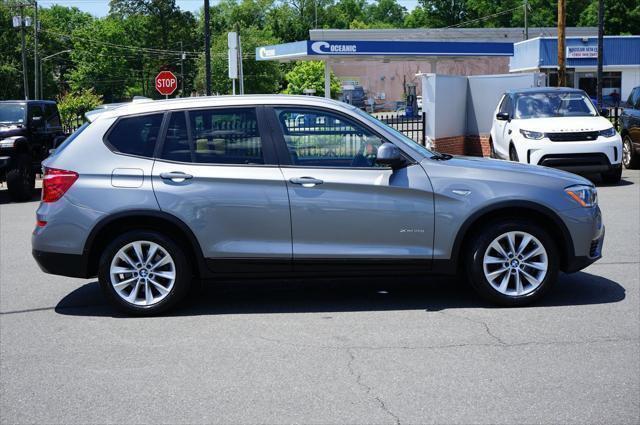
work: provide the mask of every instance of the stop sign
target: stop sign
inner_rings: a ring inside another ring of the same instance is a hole
[[[170,71],[162,71],[155,77],[155,85],[156,89],[160,94],[168,96],[174,93],[177,88],[177,79],[175,75]]]

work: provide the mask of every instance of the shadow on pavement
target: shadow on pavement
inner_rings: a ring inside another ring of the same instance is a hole
[[[0,205],[8,204],[14,202],[10,199],[8,191],[6,188],[6,184],[5,182],[4,186],[0,186]],[[41,197],[41,190],[42,189],[39,188],[35,189],[32,197],[30,201],[26,201],[29,202],[40,201]]]
[[[435,278],[405,278],[393,281],[378,279],[327,280],[261,280],[207,283],[195,288],[187,299],[177,308],[169,312],[168,316],[181,316],[237,314],[300,313],[411,310],[437,311],[456,308],[493,307],[477,297],[470,287],[453,279]],[[542,300],[529,308],[612,303],[625,299],[625,289],[617,283],[603,277],[581,272],[570,275],[561,275],[557,286]],[[65,315],[126,317],[107,304],[101,292],[98,282],[91,282],[70,293],[59,302],[55,309],[57,313]]]

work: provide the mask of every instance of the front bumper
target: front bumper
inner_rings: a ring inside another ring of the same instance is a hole
[[[601,258],[602,256],[602,247],[604,242],[605,230],[604,226],[602,226],[600,234],[596,238],[592,240],[589,249],[589,253],[586,255],[574,256],[567,259],[567,262],[563,271],[567,273],[571,273],[579,271],[585,268]]]
[[[596,173],[610,171],[619,167],[622,159],[622,140],[618,134],[610,138],[599,137],[592,141],[553,142],[546,138],[539,140],[534,140],[518,137],[514,142],[520,161],[531,164],[553,167],[576,173]]]

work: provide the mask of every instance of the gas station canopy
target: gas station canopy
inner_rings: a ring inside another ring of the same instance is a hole
[[[314,41],[308,40],[260,47],[256,48],[256,60],[260,61],[269,60],[287,61],[300,60],[320,60],[329,57],[360,57],[365,56],[382,59],[391,56],[396,60],[406,60],[420,56],[447,56],[451,57],[486,56],[513,56],[514,49],[513,43],[505,42],[460,42],[438,41],[365,41],[361,40],[345,41]]]

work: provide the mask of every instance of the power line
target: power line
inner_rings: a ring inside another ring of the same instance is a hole
[[[472,23],[481,21],[502,15],[516,10],[521,8],[523,6],[519,6],[509,9],[503,11],[488,15],[475,19],[452,25],[443,28],[454,28],[466,25]]]

